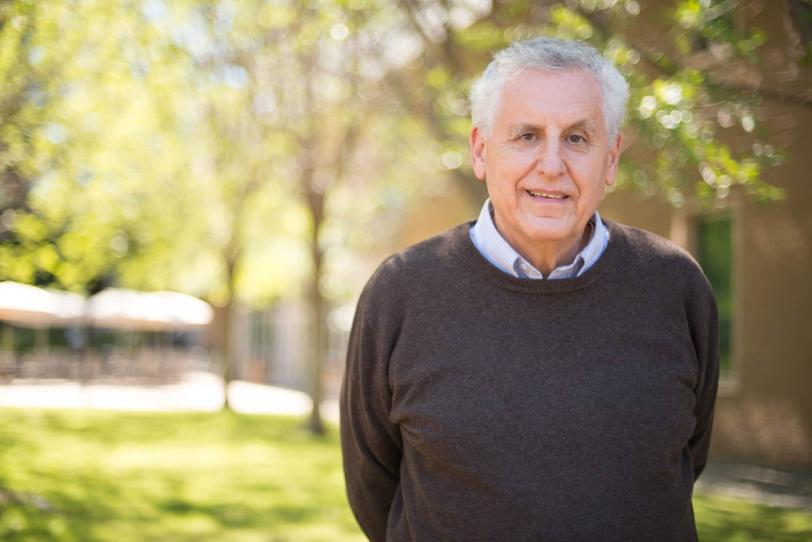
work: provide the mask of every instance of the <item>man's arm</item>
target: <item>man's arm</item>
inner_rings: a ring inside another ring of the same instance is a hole
[[[694,411],[696,426],[688,444],[692,458],[695,481],[703,471],[707,461],[714,411],[718,388],[719,368],[719,334],[717,306],[710,286],[706,282],[699,293],[693,295],[688,311],[692,337],[696,353],[698,374],[696,392],[696,403]]]
[[[386,535],[387,521],[394,496],[398,486],[402,444],[398,427],[390,423],[388,418],[391,405],[391,397],[387,378],[389,357],[394,343],[394,329],[386,333],[377,330],[373,320],[384,328],[389,327],[375,314],[383,303],[370,301],[368,295],[361,295],[350,336],[347,361],[340,399],[341,445],[348,498],[352,509],[362,529],[372,542],[384,542]]]

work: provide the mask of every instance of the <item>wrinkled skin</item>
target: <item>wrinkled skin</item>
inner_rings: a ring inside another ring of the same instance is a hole
[[[477,178],[485,181],[494,210],[495,225],[507,243],[545,275],[556,267],[570,263],[588,240],[584,238],[585,226],[603,199],[606,188],[615,182],[621,143],[619,134],[610,143],[602,108],[602,91],[595,77],[589,72],[578,70],[555,72],[530,70],[522,72],[504,85],[489,135],[473,127],[470,137],[473,168]]]

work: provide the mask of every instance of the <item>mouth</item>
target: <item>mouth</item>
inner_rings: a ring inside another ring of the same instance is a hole
[[[526,193],[535,198],[539,198],[547,200],[558,200],[558,201],[567,199],[569,197],[567,195],[557,192],[538,191],[530,190],[526,190]]]

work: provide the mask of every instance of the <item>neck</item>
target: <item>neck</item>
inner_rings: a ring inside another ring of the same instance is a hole
[[[502,237],[510,244],[513,249],[545,276],[549,275],[554,269],[573,262],[578,253],[582,251],[589,241],[592,228],[591,223],[587,223],[579,235],[573,239],[555,240],[543,242],[536,242],[529,246],[522,247],[503,233],[503,228],[499,227],[496,219],[493,224]]]
[[[569,264],[573,262],[577,255],[587,244],[589,240],[589,232],[590,228],[586,227],[581,234],[575,241],[569,240],[562,242],[556,242],[540,243],[536,246],[534,246],[531,254],[524,254],[517,250],[523,257],[545,276],[549,275],[553,270],[561,266]]]

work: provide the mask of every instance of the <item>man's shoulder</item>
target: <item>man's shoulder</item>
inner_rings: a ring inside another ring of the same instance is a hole
[[[634,255],[654,263],[683,263],[698,268],[698,264],[692,255],[687,251],[672,241],[661,236],[646,230],[617,222],[607,220],[606,222],[612,238],[618,238],[623,242],[625,250]]]
[[[392,294],[419,286],[425,286],[431,281],[442,280],[448,270],[458,266],[466,248],[464,244],[470,242],[468,235],[471,223],[461,224],[445,232],[405,248],[391,255],[382,262],[371,276],[365,288],[366,293],[377,291]]]
[[[469,241],[469,232],[472,222],[466,222],[437,235],[419,242],[403,249],[389,257],[384,263],[391,262],[391,265],[402,266],[411,270],[415,267],[424,267],[428,265],[434,266],[448,262],[453,262],[459,258],[462,244]]]
[[[606,220],[611,237],[621,244],[632,266],[640,266],[636,272],[648,277],[657,277],[668,280],[696,282],[704,288],[709,287],[705,275],[696,259],[689,252],[672,241],[649,231],[620,223]]]

